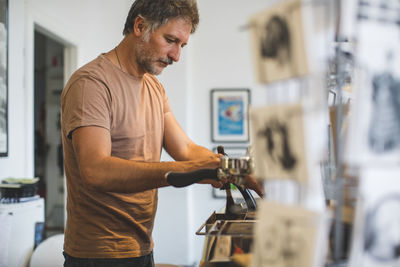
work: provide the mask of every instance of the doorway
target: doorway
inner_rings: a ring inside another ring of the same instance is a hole
[[[35,29],[34,36],[34,149],[35,153],[34,158],[34,168],[35,176],[40,178],[38,191],[39,195],[45,199],[45,219],[44,238],[64,232],[64,178],[63,157],[61,140],[60,119],[61,94],[64,83],[64,57],[65,45],[60,42]]]

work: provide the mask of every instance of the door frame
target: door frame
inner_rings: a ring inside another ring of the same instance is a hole
[[[25,63],[24,70],[25,75],[24,80],[26,91],[26,96],[24,102],[27,121],[25,136],[25,140],[27,140],[27,145],[29,153],[26,153],[25,158],[27,173],[31,173],[33,178],[34,172],[34,144],[34,89],[34,34],[36,30],[50,38],[55,40],[64,45],[64,85],[75,70],[78,68],[78,63],[79,39],[74,32],[68,31],[68,28],[63,23],[53,16],[44,12],[38,8],[35,9],[34,0],[25,0],[25,27],[24,60]],[[64,196],[64,226],[66,221],[66,189],[65,174],[64,176],[64,187],[65,191]]]

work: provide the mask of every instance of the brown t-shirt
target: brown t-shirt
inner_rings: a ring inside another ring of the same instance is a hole
[[[70,256],[85,258],[114,258],[137,257],[150,253],[153,248],[152,231],[157,204],[157,189],[136,193],[123,193],[101,192],[88,189],[85,185],[80,175],[79,168],[73,149],[71,137],[72,132],[79,127],[90,126],[102,127],[110,131],[112,147],[111,155],[128,160],[152,162],[159,162],[163,143],[164,125],[164,114],[171,111],[168,100],[163,87],[154,76],[146,74],[141,80],[122,71],[111,63],[103,54],[98,58],[76,71],[69,80],[62,93],[62,111],[61,116],[63,148],[67,187],[67,221],[65,235],[64,249]]]

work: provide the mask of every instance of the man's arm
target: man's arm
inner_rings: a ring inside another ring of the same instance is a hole
[[[179,162],[160,162],[152,163],[132,161],[111,156],[111,138],[108,130],[100,127],[92,126],[77,128],[72,134],[72,141],[74,150],[79,166],[81,175],[86,185],[91,188],[101,191],[120,192],[132,193],[165,186],[168,185],[165,178],[165,174],[170,171],[192,171],[201,168],[216,168],[220,161],[217,155],[212,153],[205,157],[200,157],[195,160]]]
[[[164,120],[165,124],[164,129],[164,147],[171,157],[178,161],[196,160],[197,159],[212,156],[216,154],[204,147],[203,147],[196,144],[189,138],[180,126],[172,112],[169,112],[164,115]]]
[[[182,129],[171,111],[164,116],[165,125],[164,146],[167,152],[176,160],[192,160],[211,156],[215,154],[209,150],[192,142],[186,134]],[[246,184],[248,188],[252,189],[257,192],[257,194],[261,196],[263,195],[263,191],[262,187],[258,181],[251,175],[245,177]]]

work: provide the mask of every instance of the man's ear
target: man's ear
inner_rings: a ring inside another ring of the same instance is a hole
[[[139,16],[138,15],[135,19],[135,21],[133,27],[133,31],[135,35],[136,36],[142,36],[144,32],[145,28],[145,21],[143,17]]]

